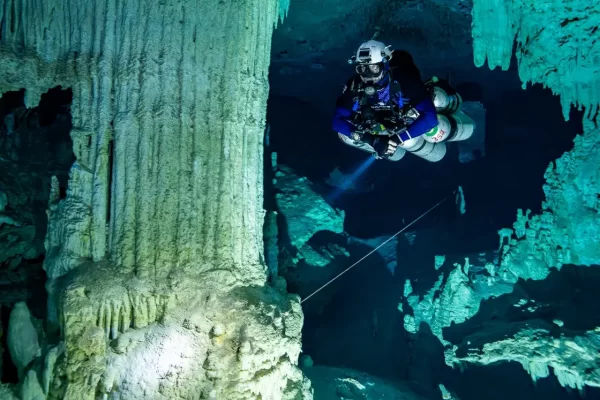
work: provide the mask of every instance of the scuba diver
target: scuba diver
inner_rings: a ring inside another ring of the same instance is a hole
[[[462,101],[459,95],[443,82],[434,77],[425,84],[421,79],[421,75],[410,54],[406,51],[392,50],[382,42],[371,40],[362,44],[349,62],[355,65],[356,74],[347,81],[341,96],[337,99],[335,113],[332,126],[344,143],[372,153],[376,158],[397,161],[402,158],[407,151],[429,161],[440,161],[446,153],[445,141],[455,141],[464,140],[471,136],[474,128],[473,121],[463,113],[459,116],[455,115]],[[449,112],[448,116],[439,115],[438,112]]]

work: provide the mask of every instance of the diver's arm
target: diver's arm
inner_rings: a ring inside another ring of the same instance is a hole
[[[399,134],[400,138],[404,141],[423,135],[438,125],[437,114],[430,94],[425,85],[422,81],[420,72],[412,57],[408,52],[401,50],[394,50],[391,65],[394,75],[399,80],[403,92],[410,100],[414,107],[419,113],[419,117],[407,126],[405,131]]]
[[[353,95],[354,77],[348,80],[344,88],[341,96],[336,100],[336,107],[332,122],[332,129],[346,136],[351,137],[353,132],[357,129],[355,125],[348,121],[352,119],[354,112],[354,102]]]
[[[348,122],[352,115],[352,110],[349,110],[343,107],[337,106],[335,112],[332,123],[332,130],[336,131],[345,136],[351,137],[353,132],[357,129],[352,123]]]
[[[405,141],[422,135],[429,131],[438,125],[437,114],[432,99],[428,98],[423,100],[414,107],[419,113],[419,117],[407,126],[405,130],[399,133],[399,136],[402,141]]]

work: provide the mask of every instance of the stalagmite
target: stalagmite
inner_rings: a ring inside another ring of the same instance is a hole
[[[32,321],[32,317],[27,306],[24,302],[19,302],[13,308],[10,314],[7,336],[7,342],[13,364],[17,367],[19,376],[22,377],[26,368],[38,354],[40,350],[38,334]]]
[[[58,85],[73,91],[71,136],[77,161],[72,165],[66,199],[51,198],[46,241],[50,323],[59,324],[64,337],[65,355],[57,358],[52,382],[44,382],[45,395],[67,399],[91,399],[98,395],[134,399],[222,398],[233,399],[275,399],[312,398],[310,384],[297,368],[302,317],[297,297],[286,297],[264,285],[267,271],[263,261],[263,144],[272,28],[286,13],[289,2],[274,0],[223,1],[185,0],[145,1],[27,0],[0,0],[0,93],[25,87],[27,107],[38,104],[41,94]],[[212,325],[219,323],[227,328],[217,340],[210,340]],[[152,382],[130,378],[138,372],[154,378]],[[239,345],[244,342],[242,362],[235,362]],[[219,361],[209,369],[210,359]]]

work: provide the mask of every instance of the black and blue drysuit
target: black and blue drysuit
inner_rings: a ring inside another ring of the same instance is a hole
[[[377,90],[372,100],[373,103],[381,102],[395,106],[403,110],[408,104],[419,112],[419,117],[406,126],[395,126],[384,121],[380,121],[388,131],[394,132],[399,130],[398,136],[403,142],[422,135],[429,131],[438,125],[436,110],[430,94],[421,79],[420,73],[412,58],[408,52],[395,50],[389,65],[389,71],[378,83],[372,84],[363,82],[358,74],[349,79],[341,96],[337,99],[335,114],[333,120],[332,128],[343,135],[350,137],[359,128],[351,122],[356,114],[360,110],[364,87],[373,85]],[[375,137],[365,134],[362,140],[372,145],[378,153],[384,151],[387,147],[388,136]]]

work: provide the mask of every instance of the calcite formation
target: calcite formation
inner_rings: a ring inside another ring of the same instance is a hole
[[[93,388],[111,398],[144,399],[150,394],[156,399],[190,398],[212,398],[251,399],[261,396],[265,398],[310,398],[310,385],[295,366],[300,353],[300,339],[303,317],[297,298],[287,299],[273,289],[256,287],[240,287],[228,292],[202,280],[205,275],[179,274],[154,286],[129,274],[106,274],[110,267],[97,264],[88,265],[73,281],[68,281],[62,302],[70,312],[63,314],[66,338],[66,354],[76,358],[77,362],[67,359],[57,372],[63,379],[76,381],[67,387],[60,387],[58,393],[67,398],[77,398]],[[94,292],[86,293],[100,277],[108,275],[112,278]],[[94,320],[98,323],[90,329],[89,320]],[[91,384],[88,371],[93,371]]]
[[[276,179],[275,186],[277,207],[283,219],[284,228],[279,231],[284,232],[288,239],[286,244],[294,262],[304,260],[307,264],[320,267],[325,266],[334,258],[341,255],[347,256],[348,252],[342,247],[335,244],[314,245],[308,242],[314,235],[320,232],[330,232],[334,234],[344,234],[344,219],[345,215],[343,210],[336,209],[328,204],[325,199],[314,190],[313,185],[307,178],[298,176],[290,167],[275,164],[274,165]]]
[[[503,361],[514,361],[520,363],[534,381],[548,377],[552,371],[562,386],[583,390],[586,385],[600,387],[600,361],[596,355],[600,350],[600,327],[594,330],[582,334],[566,332],[557,337],[552,334],[552,329],[532,328],[525,325],[517,328],[517,333],[502,340],[491,340],[484,334],[465,338],[466,341],[452,351],[446,351],[446,362],[450,365],[460,365],[466,363],[471,363],[477,365],[488,365]]]
[[[45,267],[49,280],[49,326],[59,327],[63,335],[50,336],[44,352],[35,360],[21,385],[39,399],[94,399],[98,394],[113,399],[257,399],[311,398],[310,385],[297,368],[302,317],[298,299],[267,288],[262,236],[263,218],[263,139],[272,30],[283,11],[278,0],[221,1],[169,0],[155,2],[114,0],[103,2],[81,0],[49,1],[0,0],[0,93],[26,88],[25,105],[36,106],[42,93],[57,85],[73,90],[71,134],[76,161],[72,166],[66,198],[61,200],[55,186],[50,197]]]
[[[469,276],[469,265],[459,265],[445,278],[443,273],[433,288],[422,297],[414,295],[408,283],[406,292],[408,304],[413,308],[413,315],[405,315],[405,328],[411,332],[417,332],[421,322],[429,324],[434,334],[449,347],[446,353],[446,360],[449,365],[460,365],[465,362],[487,364],[502,361],[520,361],[535,379],[547,376],[548,367],[552,367],[562,385],[581,389],[583,385],[600,386],[600,365],[585,354],[596,354],[600,331],[578,332],[566,332],[559,338],[552,337],[549,329],[540,331],[533,329],[531,325],[504,328],[509,335],[507,339],[497,341],[492,331],[487,337],[485,331],[474,338],[466,338],[461,348],[453,346],[443,336],[443,328],[466,321],[476,315],[483,300],[510,293],[519,279],[544,280],[552,269],[561,269],[566,263],[591,268],[600,263],[600,249],[598,242],[599,213],[600,209],[599,163],[600,129],[591,121],[584,118],[584,133],[575,138],[573,150],[566,153],[547,168],[544,189],[546,196],[541,215],[519,211],[512,230],[501,230],[501,256],[499,264],[485,264],[486,273]],[[457,355],[456,351],[463,347],[473,349],[466,355]],[[538,367],[528,367],[529,360]],[[578,343],[574,351],[572,343]],[[535,336],[534,344],[530,343]]]
[[[4,384],[0,384],[0,398],[7,400],[19,400],[14,391],[9,385]]]
[[[39,354],[41,350],[37,332],[35,327],[29,310],[24,302],[19,302],[13,308],[10,315],[8,332],[7,333],[7,341],[9,350],[13,364],[17,367],[18,375],[22,377],[26,368]]]
[[[560,96],[565,119],[569,119],[570,110],[572,105],[585,109],[588,117],[594,117],[597,113],[600,100],[600,32],[597,28],[599,20],[600,4],[586,0],[574,0],[567,3],[561,0],[532,1],[524,0],[474,0],[472,13],[473,19],[472,32],[475,64],[480,67],[487,61],[491,69],[499,66],[504,70],[508,69],[513,52],[513,44],[516,43],[516,55],[520,76],[525,85],[529,82],[543,84]]]
[[[42,102],[42,106],[34,109],[26,109],[21,103],[24,91],[6,93],[0,99],[0,262],[2,272],[0,278],[0,304],[10,309],[15,303],[45,295],[43,288],[45,276],[42,265],[47,218],[44,211],[47,204],[52,174],[57,174],[66,184],[66,173],[72,161],[68,135],[69,116],[62,105],[55,105],[50,111],[47,100]]]
[[[342,400],[346,399],[367,400],[393,399],[404,400],[422,400],[425,398],[413,391],[407,384],[394,381],[394,382],[372,376],[368,374],[347,368],[340,368],[321,366],[312,366],[304,369],[306,373],[314,383],[315,391],[315,397],[324,400]]]
[[[77,236],[70,235],[70,243],[49,243],[50,249],[60,248],[55,262],[46,264],[50,277],[60,276],[74,267],[71,260],[77,257],[99,260],[108,255],[122,267],[142,275],[166,276],[171,268],[182,267],[199,259],[210,260],[212,264],[247,264],[245,280],[261,279],[262,272],[257,260],[262,247],[258,228],[262,226],[261,192],[262,138],[265,104],[268,91],[266,72],[269,61],[270,32],[277,18],[278,2],[251,2],[240,8],[224,3],[188,2],[172,1],[142,5],[114,2],[95,4],[93,11],[85,1],[40,4],[34,12],[20,1],[7,0],[0,3],[5,23],[2,46],[2,90],[27,87],[26,101],[28,105],[36,104],[42,92],[57,85],[71,88],[74,95],[72,109],[74,150],[78,168],[72,170],[70,203],[63,203],[53,214],[66,214],[64,218],[50,218],[68,221],[71,207],[91,208],[75,221]],[[204,31],[205,21],[224,27],[222,35],[213,29]]]
[[[596,355],[600,350],[600,328],[581,334],[573,332],[564,332],[558,337],[552,334],[552,327],[533,328],[524,323],[520,326],[511,327],[516,333],[501,340],[493,339],[494,334],[477,334],[465,337],[460,345],[446,352],[446,362],[450,365],[463,365],[468,362],[477,365],[486,365],[509,361],[519,362],[530,375],[534,381],[548,377],[552,371],[562,386],[583,390],[585,385],[600,387],[600,361]]]
[[[473,29],[475,64],[480,67],[487,60],[489,67],[508,69],[515,39],[519,72],[525,87],[528,82],[543,83],[561,97],[564,117],[568,119],[572,104],[584,109],[583,134],[575,137],[573,150],[566,153],[547,168],[544,189],[546,198],[539,216],[520,210],[513,228],[499,231],[501,256],[500,264],[486,265],[487,275],[470,277],[460,265],[445,279],[442,275],[431,291],[422,298],[409,295],[408,302],[413,308],[415,314],[405,316],[406,329],[415,332],[420,321],[431,325],[433,332],[446,346],[446,363],[455,366],[470,363],[485,365],[502,361],[519,361],[534,380],[548,376],[551,368],[563,386],[581,389],[586,385],[600,386],[600,365],[597,358],[600,330],[569,331],[559,319],[550,322],[531,319],[502,326],[498,323],[489,325],[478,333],[465,337],[459,345],[449,343],[443,336],[442,328],[470,319],[476,315],[483,300],[510,292],[519,279],[544,280],[553,268],[560,269],[566,264],[573,264],[583,268],[596,266],[600,261],[598,234],[600,204],[599,161],[600,131],[594,120],[598,110],[600,87],[600,54],[598,24],[599,4],[585,1],[564,2],[556,0],[541,2],[514,0],[475,0],[473,8]],[[527,306],[526,312],[535,312],[536,307]],[[526,306],[525,302],[518,302],[515,307]]]
[[[14,398],[27,399],[45,399],[54,366],[49,364],[44,366],[44,359],[42,351],[42,346],[45,339],[41,321],[31,315],[27,306],[24,302],[17,302],[13,308],[10,315],[7,339],[8,347],[11,359],[16,368],[20,381],[20,385],[8,385],[0,388],[0,398],[10,399]],[[46,361],[50,361],[57,350],[53,349],[47,355]]]
[[[457,395],[454,394],[449,391],[443,384],[439,384],[438,388],[439,387],[441,394],[443,400],[460,400]]]
[[[312,184],[306,177],[301,177],[288,167],[278,164],[276,171],[276,197],[278,209],[286,218],[286,224],[288,228],[288,232],[292,246],[299,249],[316,233],[322,231],[329,231],[335,233],[343,233],[344,212],[331,206],[313,189]]]
[[[479,310],[481,302],[486,299],[508,293],[512,290],[512,285],[502,281],[494,279],[481,273],[475,274],[470,274],[470,269],[484,269],[483,265],[472,265],[468,257],[463,264],[455,264],[453,270],[446,275],[442,273],[432,288],[422,296],[415,294],[409,280],[405,281],[404,296],[407,303],[412,309],[412,314],[404,314],[404,327],[408,332],[417,333],[422,323],[428,324],[433,334],[439,338],[442,343],[447,343],[443,336],[443,328],[450,326],[454,323],[461,323],[476,315]]]
[[[563,264],[570,264],[590,266],[600,263],[600,246],[598,245],[600,216],[600,204],[598,200],[600,189],[597,183],[600,176],[600,171],[597,166],[600,159],[598,151],[600,130],[592,121],[584,119],[584,133],[576,137],[573,150],[565,154],[549,166],[545,174],[546,182],[544,189],[546,200],[543,204],[543,212],[539,215],[532,216],[520,212],[514,227],[515,236],[503,246],[502,264],[499,273],[506,279],[513,281],[519,278],[544,279],[552,267],[560,268]]]

